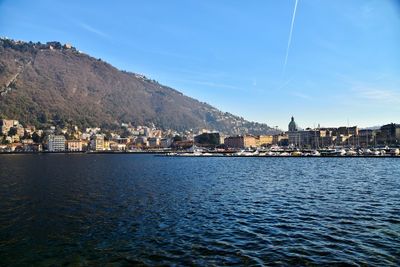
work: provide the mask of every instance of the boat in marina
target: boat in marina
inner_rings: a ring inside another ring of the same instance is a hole
[[[357,152],[351,149],[346,152],[346,156],[356,156],[359,154]]]
[[[289,155],[294,156],[298,156],[296,157],[301,156],[304,154],[300,151],[294,151]]]
[[[230,157],[322,157],[371,157],[385,157],[400,156],[400,150],[397,148],[375,148],[361,149],[337,147],[336,148],[316,150],[282,150],[280,151],[267,149],[263,150],[259,150],[243,149],[239,151],[215,151],[196,149],[184,152],[170,152],[163,155],[165,156],[197,157],[214,157],[219,156]]]
[[[312,156],[316,157],[321,156],[321,153],[317,150],[313,150],[310,154],[310,156]]]

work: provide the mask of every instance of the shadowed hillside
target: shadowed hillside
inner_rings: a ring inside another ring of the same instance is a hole
[[[213,129],[232,134],[249,132],[255,134],[265,133],[271,130],[267,125],[250,122],[231,114],[222,112],[211,106],[186,96],[175,90],[138,74],[120,71],[109,64],[79,52],[75,48],[55,42],[51,42],[46,44],[14,41],[7,39],[0,39],[0,116],[17,119],[25,123],[33,124],[38,126],[51,123],[73,123],[81,127],[92,126],[98,126],[110,128],[122,122],[131,122],[137,125],[154,123],[157,127],[181,130],[206,128]]]

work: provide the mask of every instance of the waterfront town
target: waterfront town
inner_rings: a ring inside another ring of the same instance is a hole
[[[5,153],[64,152],[183,152],[191,153],[200,152],[207,155],[211,152],[228,153],[239,155],[265,155],[300,155],[306,152],[310,155],[320,155],[320,152],[343,155],[357,155],[361,153],[375,155],[399,155],[400,139],[400,124],[393,123],[372,129],[361,129],[356,126],[348,127],[322,127],[301,129],[292,117],[289,123],[287,131],[269,135],[254,135],[248,134],[229,136],[218,132],[205,129],[197,132],[191,131],[179,132],[171,130],[164,130],[158,129],[154,126],[133,126],[128,123],[122,123],[119,129],[112,131],[99,128],[88,128],[81,130],[76,126],[60,128],[55,126],[51,126],[45,129],[39,129],[30,125],[23,125],[17,120],[4,119],[0,120],[0,152]]]

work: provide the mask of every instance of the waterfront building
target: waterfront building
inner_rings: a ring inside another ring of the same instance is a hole
[[[149,146],[148,145],[147,137],[143,136],[140,136],[136,138],[135,141],[136,146],[145,147]]]
[[[340,134],[338,130],[335,127],[334,130],[330,129],[329,130],[325,128],[326,129],[310,129],[302,130],[294,132],[288,132],[289,140],[289,144],[295,147],[304,148],[318,148],[334,146],[339,145],[355,145],[355,136],[346,134]]]
[[[272,145],[273,141],[273,136],[271,135],[260,135],[256,137],[256,146],[258,147]]]
[[[90,148],[90,144],[91,146],[90,140],[81,140],[82,142],[82,150],[85,151],[89,150]]]
[[[103,150],[110,150],[110,146],[112,142],[113,143],[114,142],[106,139],[104,139],[104,143],[103,148],[104,146]]]
[[[288,135],[289,145],[297,147],[299,147],[306,142],[308,142],[308,135],[307,131],[299,131],[299,129],[295,121],[293,116],[292,115],[291,120],[288,125]]]
[[[319,148],[330,147],[336,145],[336,136],[330,135],[324,135],[326,136],[321,136],[319,139]]]
[[[41,144],[37,144],[33,143],[35,144],[24,145],[24,151],[27,152],[41,152],[43,151],[42,146]]]
[[[67,150],[70,151],[82,151],[83,149],[82,145],[82,141],[80,140],[67,140],[66,142],[67,146]]]
[[[346,146],[352,146],[354,147],[359,145],[360,138],[358,137],[361,135],[362,131],[356,126],[351,127],[328,128],[322,128],[316,129],[322,132],[323,131],[325,132],[324,135],[321,135],[319,144],[323,147],[343,145]]]
[[[341,127],[337,128],[337,134],[335,135],[351,136],[355,136],[359,134],[359,130],[357,126],[352,126],[354,127]]]
[[[242,135],[244,136],[239,135],[237,136],[233,136],[225,138],[224,143],[227,147],[232,148],[248,148],[253,147],[253,148],[257,146],[256,139],[254,136],[250,135]]]
[[[95,134],[92,138],[91,142],[91,146],[92,150],[97,151],[103,151],[105,148],[105,142],[104,135],[100,134]]]
[[[296,147],[303,148],[317,148],[333,146],[339,145],[352,146],[356,146],[357,137],[360,131],[357,126],[350,127],[328,128],[322,128],[312,129],[308,128],[305,130],[301,130],[297,125],[292,117],[288,127],[288,137],[289,145]]]
[[[220,137],[219,144],[222,145],[224,144],[224,141],[227,136],[225,134],[221,133],[220,132]]]
[[[288,133],[289,141],[289,145],[296,147],[307,147],[311,143],[311,139],[312,135],[310,131],[306,130],[297,131],[299,130],[295,131],[289,131]]]
[[[109,147],[111,151],[125,151],[127,147],[127,144],[122,143],[118,143],[114,141],[110,141],[109,143]]]
[[[379,130],[375,130],[373,136],[373,144],[376,145],[398,145],[400,142],[400,124],[396,124],[393,123],[382,126]]]
[[[147,137],[148,146],[151,147],[159,147],[160,145],[160,138],[156,137],[149,137],[148,139]]]
[[[289,141],[288,138],[288,134],[286,133],[281,133],[279,134],[273,135],[273,140],[272,144],[274,145],[283,146],[288,146]]]
[[[359,136],[360,138],[367,137],[371,137],[373,134],[374,130],[370,129],[360,129],[359,132]]]
[[[48,151],[52,152],[65,151],[65,145],[66,141],[65,136],[61,135],[48,135],[47,138],[47,147]]]
[[[162,138],[160,141],[160,145],[162,148],[166,148],[170,147],[172,143],[172,139],[170,138]]]
[[[249,135],[244,135],[243,138],[244,147],[246,148],[253,147],[251,148],[257,147],[256,140],[255,136]]]
[[[304,139],[307,139],[305,134],[307,133],[300,132],[296,123],[293,116],[292,115],[291,120],[288,125],[288,137],[289,145],[298,147],[302,142],[303,144],[305,143],[300,141],[304,141]]]
[[[25,152],[38,152],[42,151],[42,146],[41,144],[33,143],[35,142],[31,139],[24,139],[26,140],[22,140],[22,150]]]
[[[389,124],[388,124],[381,127],[380,130],[385,135],[391,139],[399,141],[400,139],[400,124],[396,124],[393,123]]]

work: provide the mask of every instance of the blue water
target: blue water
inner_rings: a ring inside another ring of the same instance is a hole
[[[400,160],[391,158],[212,158],[157,157],[150,155],[83,155],[45,154],[41,155],[0,155],[0,266],[88,266],[175,265],[301,265],[341,265],[400,266]]]

